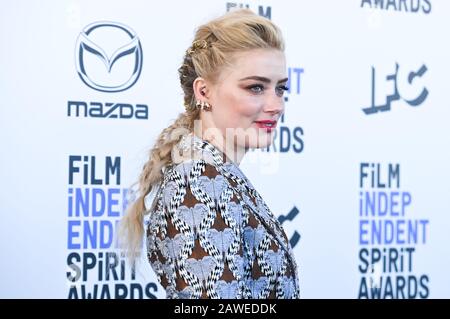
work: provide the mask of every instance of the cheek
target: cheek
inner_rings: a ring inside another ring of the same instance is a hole
[[[258,116],[261,111],[263,106],[259,98],[248,96],[244,97],[236,98],[233,104],[233,110],[236,116],[236,120],[237,118],[241,123],[252,122],[259,117]]]
[[[253,122],[261,117],[260,114],[263,109],[263,105],[261,97],[248,95],[248,94],[237,92],[228,89],[228,93],[233,91],[233,94],[224,94],[217,99],[220,101],[220,108],[216,114],[216,124],[223,128],[242,128],[246,129],[252,126]]]

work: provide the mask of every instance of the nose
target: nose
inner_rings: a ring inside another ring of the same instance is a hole
[[[275,93],[273,93],[268,96],[265,107],[264,108],[264,112],[270,113],[272,116],[277,115],[283,112],[284,111],[285,103],[284,96],[280,96]]]

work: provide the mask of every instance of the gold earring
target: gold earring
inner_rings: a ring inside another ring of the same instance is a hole
[[[210,111],[211,110],[211,106],[208,102],[204,101],[202,107],[202,109],[206,111]]]
[[[196,107],[198,108],[206,111],[210,111],[211,110],[211,106],[208,102],[204,101],[201,101],[197,100],[196,103]]]

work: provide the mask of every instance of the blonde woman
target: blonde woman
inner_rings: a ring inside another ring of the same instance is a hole
[[[285,232],[262,198],[238,166],[248,149],[266,147],[272,143],[277,122],[284,111],[284,93],[287,81],[283,39],[279,28],[269,20],[259,16],[246,8],[227,13],[198,28],[192,45],[186,52],[183,63],[179,69],[180,81],[184,92],[185,110],[175,121],[160,134],[139,179],[140,194],[123,218],[122,233],[127,239],[127,252],[132,259],[139,254],[145,235],[148,259],[166,293],[167,298],[300,298],[296,263]],[[148,221],[144,227],[144,217],[147,213]]]

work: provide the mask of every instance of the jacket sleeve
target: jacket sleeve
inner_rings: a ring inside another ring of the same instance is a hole
[[[179,164],[168,170],[165,183],[161,190],[160,199],[156,209],[151,214],[147,229],[148,258],[169,298],[240,298],[245,284],[243,279],[244,267],[243,249],[241,242],[243,211],[237,199],[229,186],[232,182],[218,172],[215,167],[202,161],[193,161]]]

